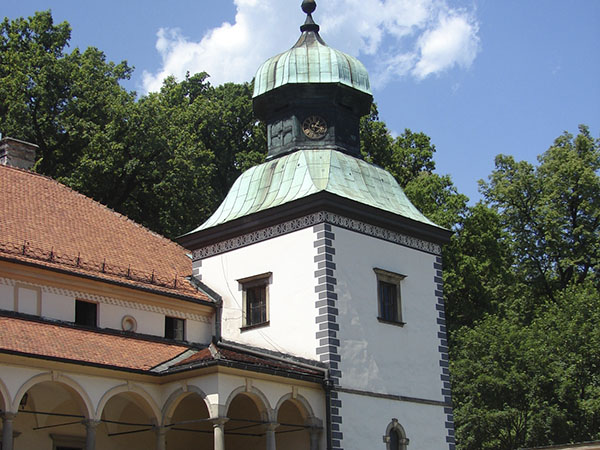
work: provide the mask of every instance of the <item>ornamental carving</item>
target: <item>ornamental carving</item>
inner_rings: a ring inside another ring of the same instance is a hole
[[[412,237],[354,219],[323,211],[292,220],[204,247],[194,250],[192,260],[196,261],[243,247],[315,225],[323,222],[370,236],[436,255],[441,255],[441,245]]]

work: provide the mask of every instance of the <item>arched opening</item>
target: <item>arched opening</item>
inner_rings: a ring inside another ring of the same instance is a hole
[[[188,449],[209,450],[213,450],[213,428],[212,423],[209,419],[209,411],[202,397],[197,393],[191,392],[185,394],[180,398],[170,418],[167,418],[165,425],[167,428],[166,440],[167,444],[167,450],[184,450]]]
[[[149,404],[140,395],[133,392],[121,392],[109,398],[101,412],[101,423],[97,426],[96,437],[96,447],[100,449],[107,448],[118,450],[139,450],[154,449],[156,444],[156,435],[155,431],[156,419]]]
[[[409,443],[409,439],[406,438],[406,434],[404,428],[399,423],[397,419],[394,417],[387,427],[385,436],[384,437],[384,441],[386,444],[386,450],[407,450],[407,446]]]
[[[81,396],[72,386],[56,381],[41,381],[32,385],[18,399],[18,412],[14,420],[13,429],[18,438],[14,442],[14,449],[37,448],[44,448],[53,449],[63,446],[68,443],[68,447],[74,449],[83,448],[86,434],[86,430],[83,422],[88,418],[85,403]]]
[[[257,395],[244,392],[236,395],[230,403],[228,408],[227,415],[229,420],[225,425],[225,441],[227,450],[236,450],[240,449],[249,450],[264,450],[266,447],[266,432],[265,425],[268,421],[265,406]]]
[[[310,450],[310,430],[307,423],[308,419],[308,415],[300,402],[292,399],[288,399],[281,403],[278,409],[277,416],[277,422],[279,425],[276,431],[276,438],[277,448],[289,450]]]

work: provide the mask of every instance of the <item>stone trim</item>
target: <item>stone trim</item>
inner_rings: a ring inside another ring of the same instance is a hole
[[[435,406],[442,407],[446,408],[452,405],[443,401],[426,399],[414,397],[400,395],[379,393],[378,392],[366,391],[342,387],[338,387],[337,391],[344,393],[363,396],[379,398],[403,402],[414,403]]]
[[[130,309],[157,313],[173,317],[193,320],[209,324],[212,323],[211,318],[207,316],[196,314],[183,312],[175,309],[165,308],[153,305],[143,303],[133,302],[111,297],[92,294],[81,291],[76,291],[38,284],[30,283],[25,284],[8,278],[0,277],[0,284],[13,286],[17,283],[21,286],[30,286],[33,288],[40,288],[42,292],[53,293],[58,295],[62,295],[76,299],[92,301],[96,303],[108,304]]]
[[[339,352],[340,342],[338,334],[339,330],[336,287],[337,281],[335,274],[336,269],[334,241],[335,236],[329,223],[320,223],[313,226],[313,230],[316,235],[314,243],[315,254],[314,261],[316,265],[314,274],[315,278],[315,290],[316,298],[315,307],[317,311],[315,321],[318,327],[316,334],[317,347],[316,352],[321,362],[326,363],[329,370],[329,378],[331,385],[329,412],[329,421],[331,428],[331,450],[341,450],[343,435],[341,430],[342,418],[341,411],[342,403],[338,395],[337,388],[340,384],[341,373],[339,366],[341,359]]]
[[[367,235],[428,253],[437,255],[441,255],[441,245],[399,233],[377,226],[329,212],[322,211],[311,214],[276,225],[262,229],[220,242],[197,249],[193,251],[193,260],[196,261],[260,242],[322,223],[334,225]]]
[[[435,297],[437,301],[436,306],[436,311],[438,312],[437,321],[439,328],[438,332],[440,357],[439,364],[441,371],[440,377],[442,384],[441,393],[445,402],[444,413],[446,416],[445,426],[447,431],[446,440],[449,450],[455,450],[455,430],[454,426],[452,404],[448,346],[443,293],[442,264],[442,257],[438,256],[433,264],[434,274]]]

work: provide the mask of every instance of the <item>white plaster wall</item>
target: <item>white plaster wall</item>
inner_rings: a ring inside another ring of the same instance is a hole
[[[313,246],[316,237],[311,227],[284,235],[202,260],[200,271],[202,281],[222,296],[224,304],[222,326],[222,333],[224,338],[242,343],[312,359],[316,359],[316,335],[315,282],[314,273],[316,265],[313,261],[316,252]],[[242,325],[242,291],[237,279],[244,278],[272,271],[272,283],[269,287],[270,310],[270,326],[239,332]]]
[[[30,289],[25,286],[18,286],[19,302],[19,312],[31,314],[37,314],[37,296],[41,291],[41,316],[48,318],[69,322],[75,322],[75,297],[64,293],[49,292],[48,288],[35,286]],[[164,330],[165,314],[101,302],[98,305],[98,327],[103,328],[122,330],[122,318],[127,315],[134,317],[137,323],[137,333],[164,337]],[[206,344],[210,341],[213,334],[214,324],[190,319],[186,319],[186,341]],[[0,309],[12,311],[14,307],[15,286],[0,283]],[[182,313],[179,317],[186,318]]]
[[[164,337],[165,327],[165,315],[163,314],[115,305],[101,303],[98,306],[98,327],[121,330],[123,317],[127,315],[133,317],[137,323],[137,327],[136,332],[160,337]],[[213,324],[198,321],[187,318],[185,326],[185,339],[190,342],[206,344],[210,342],[213,331]]]
[[[348,388],[436,400],[442,400],[439,360],[440,360],[438,331],[433,264],[436,256],[340,228],[334,227],[335,238],[334,242],[337,284],[341,348],[341,385]],[[401,285],[403,327],[378,322],[377,281],[373,268],[379,268],[406,275]]]
[[[194,343],[207,344],[211,342],[214,330],[214,323],[206,323],[188,319],[186,322],[186,341]]]
[[[387,428],[393,417],[397,419],[404,429],[409,440],[408,449],[413,450],[434,450],[448,448],[445,438],[446,437],[444,408],[440,406],[426,405],[340,393],[343,406],[343,422],[341,428],[343,435],[342,445],[345,450],[386,449],[386,444],[382,441]]]
[[[159,336],[164,336],[164,314],[128,308],[119,305],[103,304],[98,304],[98,325],[102,328],[109,328],[118,330],[122,330],[122,320],[125,315],[133,316],[137,323],[137,332],[147,334]]]
[[[18,304],[18,312],[23,313],[34,315],[39,315],[38,307],[40,298],[40,291],[37,289],[24,286],[17,286]]]
[[[75,319],[75,298],[73,297],[47,292],[42,292],[42,316],[65,321],[73,322]]]
[[[0,284],[0,309],[4,310],[13,311],[14,309],[14,287],[8,285]]]

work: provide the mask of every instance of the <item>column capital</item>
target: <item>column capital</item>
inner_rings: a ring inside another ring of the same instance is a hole
[[[165,434],[168,432],[168,428],[169,427],[156,425],[153,427],[156,434],[161,435]]]
[[[227,418],[228,417],[216,417],[214,418],[210,418],[210,421],[213,425],[213,427],[218,427],[222,426],[231,419]]]
[[[1,419],[10,421],[14,420],[17,414],[18,413],[6,411],[2,411],[1,413],[0,411],[0,417]]]
[[[84,419],[83,421],[82,419],[82,424],[84,424],[89,430],[89,428],[94,429],[99,425],[101,424],[101,421],[100,420],[90,419]]]
[[[275,431],[277,427],[281,426],[280,425],[279,423],[275,422],[269,422],[262,425],[265,427],[266,431]]]

